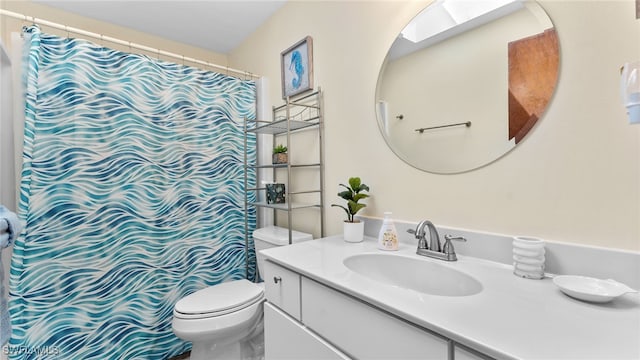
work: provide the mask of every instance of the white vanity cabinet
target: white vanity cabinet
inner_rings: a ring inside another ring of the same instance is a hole
[[[285,268],[265,260],[264,268],[265,294],[268,302],[264,304],[265,360],[284,359],[301,360],[306,359],[312,360],[317,359],[350,359],[348,357],[301,323],[301,276]]]
[[[300,275],[283,267],[277,265],[269,261],[265,261],[264,268],[265,295],[268,301],[284,311],[290,316],[300,321]]]
[[[285,286],[284,282],[275,284],[273,279],[265,278],[269,303],[294,319],[294,325],[299,326],[313,338],[320,339],[344,355],[358,360],[381,359],[503,360],[510,359],[640,359],[640,328],[640,295],[627,294],[606,304],[585,303],[567,296],[549,279],[531,280],[513,276],[511,265],[463,255],[453,264],[416,255],[414,244],[403,244],[395,253],[378,250],[376,237],[367,236],[362,243],[346,243],[341,235],[260,251],[274,273],[285,273],[293,276],[293,300],[288,300],[289,290],[272,288]],[[458,287],[462,282],[438,269],[439,284],[426,275],[433,275],[438,268],[464,273],[477,280],[482,286],[481,293],[465,296],[439,296],[431,290],[442,289],[442,284]],[[505,258],[511,256],[511,238],[505,238],[504,251]],[[367,265],[356,270],[354,260],[369,258]],[[265,331],[275,333],[273,320],[266,319]],[[620,262],[628,264],[639,259],[637,254]],[[267,360],[278,358],[267,356]]]
[[[268,302],[264,306],[265,336],[265,359],[315,360],[319,359],[328,360],[345,360],[349,358],[323,339],[312,332],[300,323]]]
[[[302,320],[304,324],[356,359],[448,359],[448,339],[432,333],[425,331],[356,299],[338,292],[315,281],[302,277]]]
[[[455,360],[485,360],[489,358],[456,345],[452,340],[410,323],[353,297],[340,292],[271,262],[265,261],[265,291],[267,299],[265,306],[265,360],[288,359],[422,359],[453,360],[455,355]]]

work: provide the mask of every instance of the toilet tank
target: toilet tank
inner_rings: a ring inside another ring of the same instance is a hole
[[[282,246],[289,245],[289,229],[276,226],[269,226],[267,227],[261,228],[254,230],[253,237],[255,245],[258,269],[259,273],[263,274],[263,267],[264,257],[260,254],[260,250],[262,250],[278,246]],[[312,235],[294,230],[292,233],[292,241],[294,244],[312,239]]]

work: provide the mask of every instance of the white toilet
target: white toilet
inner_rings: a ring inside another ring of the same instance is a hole
[[[179,300],[174,307],[172,325],[173,332],[181,339],[192,342],[191,360],[218,359],[262,359],[264,351],[263,318],[264,287],[262,283],[254,283],[244,279],[223,283],[200,290]],[[256,229],[253,233],[259,273],[263,273],[263,259],[259,251],[265,249],[288,244],[288,229],[274,226]],[[313,239],[310,234],[293,231],[292,236],[294,243]]]

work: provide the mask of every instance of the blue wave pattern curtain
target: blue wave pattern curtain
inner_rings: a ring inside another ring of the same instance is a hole
[[[255,84],[215,73],[104,48],[83,40],[63,38],[41,33],[37,27],[26,28],[28,52],[26,79],[27,94],[23,178],[21,185],[20,211],[26,220],[24,236],[15,243],[11,272],[11,309],[13,333],[8,347],[11,359],[163,359],[188,351],[190,344],[181,341],[171,331],[172,308],[177,300],[199,289],[225,281],[255,277],[255,250],[245,251],[243,117],[255,117]],[[255,212],[249,214],[250,232],[255,226]],[[255,187],[255,171],[250,172],[249,187]],[[248,137],[249,145],[255,145],[255,137]],[[249,160],[254,161],[256,152],[249,152]]]

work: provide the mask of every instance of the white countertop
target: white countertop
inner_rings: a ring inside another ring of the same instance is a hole
[[[420,326],[434,331],[490,356],[502,359],[640,359],[640,294],[626,294],[606,304],[594,304],[580,301],[566,296],[547,278],[540,280],[529,280],[513,276],[511,266],[461,255],[457,262],[447,262],[415,255],[416,247],[401,243],[398,252],[386,252],[377,249],[375,239],[367,237],[363,243],[345,243],[340,235],[262,251],[266,258],[291,270],[385,310]],[[429,295],[376,282],[350,270],[342,263],[346,257],[363,253],[385,253],[412,257],[437,262],[472,276],[482,283],[483,289],[480,293],[469,296],[453,297]]]

